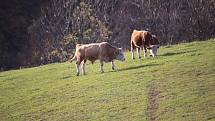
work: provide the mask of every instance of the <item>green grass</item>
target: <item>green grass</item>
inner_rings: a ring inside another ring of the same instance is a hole
[[[48,120],[52,121],[73,120],[90,120],[113,121],[117,120],[126,121],[145,121],[149,120],[170,121],[198,121],[215,120],[215,39],[202,42],[185,43],[177,45],[161,47],[158,52],[158,57],[155,59],[149,58],[138,60],[131,60],[131,52],[126,52],[126,62],[116,62],[116,71],[112,71],[110,63],[106,63],[104,67],[105,73],[100,73],[99,63],[91,64],[87,63],[87,75],[76,76],[75,63],[57,63],[31,68],[0,72],[0,120],[4,121],[11,120]]]

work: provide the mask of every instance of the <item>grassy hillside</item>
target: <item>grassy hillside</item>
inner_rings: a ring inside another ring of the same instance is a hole
[[[53,121],[66,120],[119,120],[126,121],[124,120],[145,121],[149,120],[170,121],[198,121],[215,120],[215,53],[214,49],[215,45],[215,39],[206,41],[187,43],[179,45],[160,47],[157,59],[148,58],[139,60],[131,60],[131,56],[130,52],[126,53],[126,62],[116,62],[116,71],[112,71],[110,63],[105,64],[105,73],[99,73],[99,63],[92,64],[88,63],[87,68],[87,75],[75,76],[75,65],[68,63],[51,64],[38,67],[2,72],[0,74],[0,120],[49,120]]]

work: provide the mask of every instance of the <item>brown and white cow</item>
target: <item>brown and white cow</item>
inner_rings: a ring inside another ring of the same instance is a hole
[[[141,30],[143,31],[133,30],[133,32],[131,36],[131,45],[132,59],[134,59],[134,49],[136,48],[138,56],[138,59],[140,59],[140,49],[142,48],[144,51],[144,57],[146,57],[147,49],[149,49],[152,56],[155,57],[157,54],[157,50],[159,47],[159,42],[157,38],[149,32],[147,31]]]
[[[96,60],[100,60],[101,70],[101,72],[104,72],[103,68],[104,62],[111,62],[113,71],[115,69],[114,60],[117,60],[124,61],[125,59],[123,52],[124,51],[120,48],[117,48],[113,46],[106,42],[102,42],[100,43],[82,44],[77,44],[76,47],[76,51],[74,57],[69,61],[71,62],[75,60],[76,60],[77,77],[80,73],[80,65],[83,61],[82,70],[83,68],[83,72],[84,76],[86,74],[85,67],[86,61],[88,60],[92,62],[92,65]]]

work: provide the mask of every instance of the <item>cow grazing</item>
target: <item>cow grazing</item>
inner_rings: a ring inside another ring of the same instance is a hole
[[[146,57],[147,49],[149,49],[152,56],[155,57],[157,54],[157,50],[159,47],[159,42],[157,38],[149,32],[147,31],[141,30],[143,31],[133,30],[133,32],[131,36],[131,45],[132,59],[134,59],[134,49],[136,48],[138,56],[138,59],[140,59],[140,49],[143,49],[144,51],[144,57]]]
[[[88,60],[92,62],[92,65],[96,60],[100,60],[101,72],[104,72],[103,68],[104,62],[111,62],[112,66],[112,70],[114,70],[115,69],[114,60],[117,60],[124,61],[125,59],[123,52],[124,51],[120,48],[117,48],[113,46],[106,42],[102,42],[100,43],[82,44],[77,44],[76,47],[76,51],[73,58],[69,61],[71,62],[75,60],[76,60],[77,77],[80,73],[80,65],[83,61],[82,70],[83,68],[83,72],[84,76],[86,74],[85,67],[86,61]]]

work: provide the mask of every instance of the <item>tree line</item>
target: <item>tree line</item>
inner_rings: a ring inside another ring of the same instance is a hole
[[[38,8],[40,8],[36,13],[37,17],[29,18],[23,17],[25,28],[19,27],[18,26],[17,31],[23,29],[24,33],[16,33],[22,38],[18,38],[24,42],[19,45],[18,39],[14,38],[14,42],[12,44],[15,44],[20,51],[17,53],[13,53],[16,60],[15,67],[24,66],[32,66],[55,62],[66,61],[72,55],[76,43],[89,43],[107,41],[116,46],[126,49],[130,48],[129,43],[131,34],[134,29],[141,30],[148,30],[157,36],[162,45],[169,44],[173,44],[183,42],[189,42],[195,40],[203,40],[214,37],[215,33],[215,0],[176,0],[172,1],[162,0],[89,0],[50,0],[42,3]],[[0,30],[0,39],[6,40],[3,29]],[[9,42],[2,48],[13,46]],[[3,56],[7,56],[9,50],[2,54]],[[7,68],[2,62],[0,66]],[[11,58],[3,57],[4,59],[8,60]],[[27,22],[30,18],[31,22]],[[19,23],[21,25],[21,19]]]

